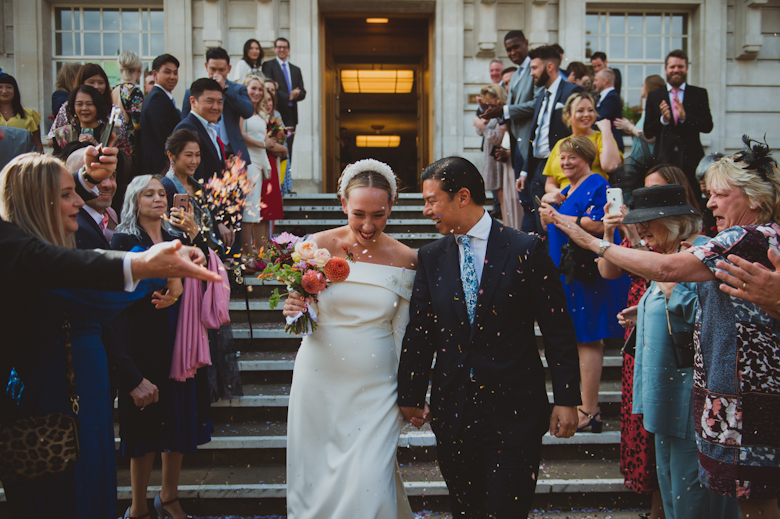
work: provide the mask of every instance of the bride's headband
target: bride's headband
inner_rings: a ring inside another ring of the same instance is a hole
[[[395,199],[397,192],[397,184],[395,175],[390,167],[385,163],[372,159],[363,159],[347,166],[343,172],[339,187],[339,195],[345,198],[345,190],[351,180],[356,176],[365,172],[375,172],[383,176],[387,181],[390,186],[391,192],[391,199]]]

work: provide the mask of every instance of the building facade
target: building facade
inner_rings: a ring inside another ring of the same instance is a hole
[[[510,29],[523,29],[532,47],[557,42],[565,49],[565,61],[584,61],[594,51],[606,51],[611,66],[620,68],[623,76],[623,97],[628,105],[637,105],[644,76],[662,72],[665,53],[677,47],[686,50],[691,58],[688,82],[708,89],[715,129],[702,140],[710,151],[733,151],[740,147],[743,132],[760,139],[765,133],[770,144],[780,148],[780,53],[780,0],[670,0],[666,2],[558,0],[165,0],[127,1],[87,0],[66,3],[55,0],[3,0],[0,15],[0,68],[18,78],[24,105],[40,111],[46,118],[51,112],[51,96],[58,66],[68,61],[102,63],[111,77],[119,76],[114,60],[119,52],[132,48],[148,63],[159,53],[169,52],[181,60],[180,81],[174,97],[179,101],[190,82],[204,74],[204,50],[210,46],[224,46],[235,60],[240,58],[245,39],[259,39],[268,59],[276,37],[287,37],[291,44],[290,61],[302,69],[308,97],[299,104],[299,124],[295,142],[294,175],[297,191],[332,191],[339,170],[335,149],[338,129],[340,89],[328,37],[328,20],[348,17],[361,24],[366,16],[382,16],[395,20],[425,20],[427,25],[426,47],[416,59],[417,166],[447,155],[463,155],[479,163],[481,142],[471,124],[475,108],[474,97],[488,80],[488,63],[498,57],[508,66],[502,38]],[[385,56],[406,51],[394,45],[392,49],[372,49]]]

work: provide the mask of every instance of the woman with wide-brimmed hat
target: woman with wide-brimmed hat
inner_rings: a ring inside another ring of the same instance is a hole
[[[780,518],[776,499],[780,491],[780,335],[780,322],[755,304],[722,291],[716,275],[731,257],[736,256],[774,268],[766,255],[770,247],[777,248],[780,231],[780,172],[767,147],[745,137],[749,149],[720,159],[709,168],[705,180],[711,195],[708,205],[715,217],[719,234],[705,244],[678,253],[661,255],[611,246],[579,228],[567,219],[554,215],[555,224],[579,244],[620,267],[652,280],[666,282],[695,282],[700,308],[696,314],[693,394],[694,420],[699,450],[700,482],[718,495],[736,497],[745,517]]]
[[[692,334],[697,303],[696,283],[652,282],[636,307],[624,310],[619,316],[620,321],[635,321],[636,345],[633,396],[633,413],[643,415],[644,428],[654,434],[658,480],[666,517],[689,518],[740,517],[736,501],[707,491],[699,482],[692,404],[693,364],[679,366],[672,333]],[[684,241],[691,241],[695,245],[705,245],[708,240],[700,235],[702,217],[696,209],[687,203],[685,187],[671,184],[637,189],[634,193],[635,208],[623,218],[623,224],[635,224],[650,248],[665,255],[680,252]]]

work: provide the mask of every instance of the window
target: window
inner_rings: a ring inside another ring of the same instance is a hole
[[[606,53],[611,68],[620,70],[622,77],[621,94],[628,107],[640,105],[641,91],[645,78],[650,75],[658,74],[665,78],[664,72],[664,58],[671,50],[678,49],[688,52],[689,43],[688,24],[688,15],[684,13],[665,13],[588,12],[586,16],[586,57],[589,58],[594,52],[601,51]]]
[[[91,62],[100,64],[106,72],[112,85],[118,83],[120,78],[116,57],[125,50],[132,50],[138,54],[146,66],[158,55],[164,53],[164,14],[162,9],[142,8],[54,8],[54,52],[55,74],[65,62],[83,63]]]

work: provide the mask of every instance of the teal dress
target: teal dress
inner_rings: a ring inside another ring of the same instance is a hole
[[[677,283],[668,301],[656,282],[652,282],[638,304],[633,400],[633,413],[643,415],[645,430],[655,434],[656,461],[659,486],[667,519],[737,519],[741,517],[736,500],[711,493],[700,483],[698,471],[698,455],[693,418],[693,367],[678,369],[672,352],[674,347],[667,322],[667,308],[672,329],[676,331],[693,331],[698,299],[696,283]],[[693,245],[707,244],[707,237],[698,237]]]

